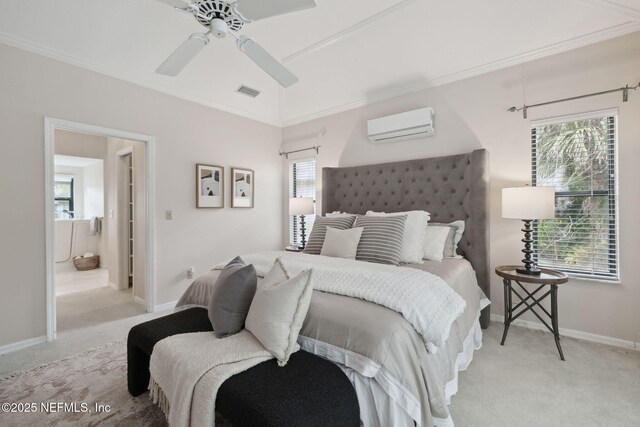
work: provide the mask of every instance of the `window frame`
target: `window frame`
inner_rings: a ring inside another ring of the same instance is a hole
[[[315,157],[305,157],[289,160],[288,164],[289,198],[295,196],[294,191],[294,187],[295,177],[293,176],[294,172],[293,168],[295,163],[311,162],[311,161],[315,162],[314,167],[314,183],[313,181],[314,189],[314,208],[316,208],[317,198],[317,158]],[[296,242],[296,235],[295,230],[299,227],[300,215],[296,215],[294,216],[289,216],[289,245],[293,246],[297,246],[301,244],[301,242]],[[308,218],[313,215],[305,215],[306,223],[306,233],[307,243],[313,221],[313,219],[309,225]]]
[[[618,108],[562,116],[532,121],[530,125],[531,151],[531,181],[533,186],[537,186],[537,138],[536,127],[599,118],[607,118],[608,126],[613,125],[613,133],[607,137],[610,139],[607,143],[608,156],[614,156],[608,160],[608,174],[614,178],[609,180],[608,190],[574,191],[566,191],[556,192],[555,197],[588,196],[608,196],[609,212],[613,211],[613,215],[609,214],[609,274],[604,274],[591,273],[585,270],[567,268],[543,263],[538,265],[563,272],[570,277],[582,280],[609,283],[621,283],[619,224],[619,202],[620,198],[619,191],[618,166],[619,168],[618,149],[619,119]],[[539,220],[534,221],[533,244],[534,251],[533,260],[538,264],[538,230]]]
[[[54,197],[54,207],[56,202],[60,201],[64,202],[68,202],[69,206],[68,211],[73,214],[75,210],[74,211],[75,197],[75,175],[69,175],[69,180],[68,182],[70,186],[70,197]],[[54,176],[54,187],[58,183],[67,183],[67,181],[56,180]],[[54,211],[55,213],[55,208]]]

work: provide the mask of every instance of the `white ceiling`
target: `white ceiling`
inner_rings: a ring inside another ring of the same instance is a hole
[[[237,49],[232,39],[214,40],[176,79],[155,74],[155,69],[190,34],[203,29],[194,19],[154,0],[3,0],[0,4],[0,41],[173,95],[273,124],[287,125],[356,107],[420,89],[446,83],[640,30],[640,0],[547,0],[525,1],[503,0],[319,0],[317,8],[246,25],[240,32],[252,36],[298,75],[300,83],[283,90]],[[255,100],[234,92],[242,83],[262,91]]]

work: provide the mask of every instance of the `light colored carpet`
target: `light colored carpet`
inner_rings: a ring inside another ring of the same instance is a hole
[[[460,374],[460,390],[452,399],[451,411],[456,427],[509,426],[592,426],[630,427],[640,425],[640,352],[615,348],[566,338],[561,339],[567,362],[560,361],[551,334],[512,326],[505,347],[499,345],[503,325],[494,323],[485,333],[482,349],[475,353],[474,360],[468,370]],[[165,425],[161,414],[147,399],[147,394],[136,399],[129,396],[126,387],[126,362],[124,340],[100,350],[90,351],[82,356],[58,362],[0,383],[0,402],[50,401],[100,403],[113,405],[114,411],[109,419],[106,414],[73,414],[68,416],[83,416],[68,423],[86,425],[105,419],[105,425]],[[51,418],[40,413],[33,417],[0,415],[0,425],[38,425],[70,418]]]
[[[8,413],[0,410],[0,426],[32,426],[45,425],[68,426],[110,425],[143,426],[167,426],[164,415],[150,400],[147,393],[135,398],[128,393],[126,382],[126,342],[121,340],[112,344],[24,372],[0,380],[0,402],[21,403],[37,403],[35,411],[28,413]],[[42,408],[39,404],[48,402],[76,404],[66,410],[62,408],[56,412],[47,412],[47,408]],[[96,410],[96,404],[103,405],[104,410]]]
[[[106,426],[168,426],[162,411],[149,398],[148,392],[136,397],[131,396],[127,389],[126,341],[120,340],[103,347],[98,348],[27,371],[11,375],[0,380],[0,402],[36,404],[34,410],[24,413],[13,413],[0,410],[0,426],[35,426],[44,425],[67,426],[91,426],[100,424]],[[216,418],[216,427],[231,427],[219,414]],[[46,405],[53,403],[68,404],[67,408],[55,406],[53,412],[49,406],[42,407],[42,402]]]
[[[108,286],[108,270],[100,268],[86,271],[77,271],[70,260],[69,262],[56,264],[55,286],[56,292],[56,296],[61,296]]]
[[[457,427],[510,426],[532,427],[536,426],[591,426],[624,427],[640,426],[640,351],[628,350],[567,338],[560,339],[566,360],[560,361],[552,334],[511,326],[504,347],[499,344],[503,330],[502,324],[492,323],[490,328],[484,331],[483,348],[475,353],[473,361],[466,372],[460,374],[459,393],[451,399],[451,413]]]
[[[22,350],[0,356],[0,376],[13,372],[25,370],[47,363],[71,356],[91,348],[105,345],[114,341],[126,338],[129,330],[135,325],[170,313],[172,309],[150,313],[144,313],[129,317],[120,318],[81,328],[73,328],[66,330],[58,331],[57,340],[32,346]]]
[[[78,292],[57,297],[57,332],[81,328],[85,328],[143,314],[147,311],[144,306],[133,301],[132,289],[121,291],[117,291],[109,287],[102,287],[80,292]]]

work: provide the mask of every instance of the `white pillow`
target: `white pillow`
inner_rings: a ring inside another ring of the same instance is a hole
[[[290,275],[287,271],[282,264],[281,260],[278,258],[274,263],[274,264],[264,277],[262,281],[262,284],[274,283],[278,283],[283,282],[289,279]]]
[[[430,215],[427,211],[415,210],[414,211],[390,213],[367,211],[366,216],[391,216],[406,215],[407,217],[403,234],[400,262],[405,263],[422,263],[427,225]]]
[[[350,214],[345,212],[335,211],[334,212],[328,213],[325,214],[325,217],[329,218],[336,217],[340,217],[355,216],[355,214]]]
[[[257,289],[249,310],[244,327],[255,336],[263,345],[278,361],[278,366],[285,366],[289,359],[290,355],[299,349],[297,339],[310,304],[313,288],[313,275],[312,270],[306,270],[291,279],[278,258],[262,283]]]
[[[462,256],[458,255],[458,245],[461,240],[463,234],[465,230],[465,221],[461,220],[457,220],[449,223],[433,223],[429,226],[441,226],[453,228],[455,230],[455,234],[453,244],[453,250],[454,258],[462,258]]]
[[[443,259],[444,250],[447,237],[449,233],[450,227],[436,226],[427,226],[425,229],[426,233],[424,251],[423,253],[424,259],[441,262]]]
[[[326,230],[325,239],[321,250],[320,255],[332,257],[351,259],[355,259],[358,246],[364,228],[360,227],[342,230],[330,227],[327,226]]]
[[[458,249],[458,245],[461,240],[463,234],[465,230],[465,221],[461,220],[457,220],[447,224],[450,226],[454,227],[456,230],[455,239],[454,244],[455,242],[455,248],[453,249],[457,250]]]

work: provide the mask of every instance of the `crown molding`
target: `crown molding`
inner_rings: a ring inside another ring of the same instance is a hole
[[[384,101],[401,96],[439,86],[549,56],[628,34],[640,30],[640,21],[631,21],[609,28],[591,33],[562,42],[464,70],[437,76],[426,83],[411,84],[393,89],[372,97],[359,99],[299,116],[295,116],[281,120],[267,117],[214,102],[204,97],[151,82],[76,57],[5,33],[0,32],[0,43],[21,49],[42,56],[137,85],[185,100],[281,128],[287,127]],[[610,9],[612,3],[606,0],[575,0],[584,3],[597,3]],[[286,102],[285,94],[281,93],[278,101],[282,104]],[[633,10],[623,6],[617,5],[625,10]]]
[[[281,61],[284,63],[291,61],[315,52],[329,46],[342,40],[396,11],[407,6],[416,1],[417,0],[403,0],[398,3],[360,21],[349,27],[295,52],[289,55]]]
[[[259,115],[240,109],[217,103],[207,98],[185,91],[179,90],[124,73],[62,52],[0,31],[0,43],[4,44],[61,62],[121,80],[175,97],[246,118],[278,127],[282,127],[282,122],[279,120]]]
[[[640,9],[638,9],[622,5],[612,1],[606,0],[573,0],[582,4],[599,10],[617,14],[631,18],[635,20],[640,20]]]
[[[544,47],[464,70],[442,75],[429,79],[428,83],[411,84],[387,91],[378,95],[357,100],[303,115],[284,119],[282,127],[288,127],[335,114],[366,106],[409,94],[473,77],[549,56],[628,34],[640,30],[640,21],[634,21],[625,23]]]

